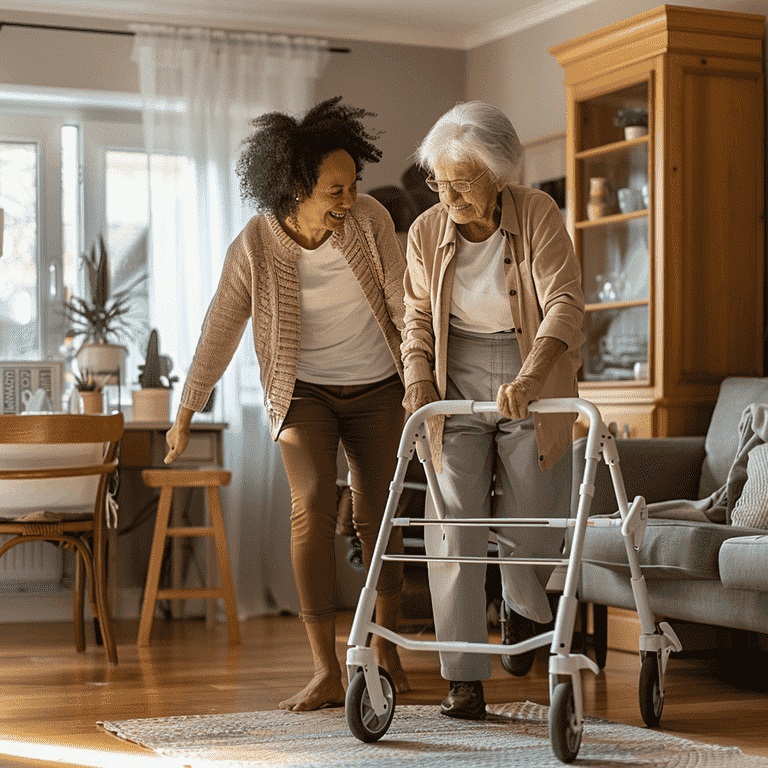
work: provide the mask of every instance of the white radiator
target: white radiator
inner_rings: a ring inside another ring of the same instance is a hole
[[[40,541],[33,541],[14,546],[0,558],[0,591],[34,591],[38,588],[46,589],[44,585],[58,585],[62,579],[63,558],[61,548],[49,543]],[[0,535],[0,545],[10,537]]]

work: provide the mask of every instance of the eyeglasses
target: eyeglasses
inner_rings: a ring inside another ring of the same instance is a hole
[[[425,181],[428,187],[433,191],[438,192],[442,192],[446,190],[448,186],[452,187],[458,194],[465,194],[471,191],[471,185],[481,178],[481,177],[491,169],[486,168],[480,175],[471,181],[463,180],[455,180],[451,181],[437,180],[432,177],[427,178]]]

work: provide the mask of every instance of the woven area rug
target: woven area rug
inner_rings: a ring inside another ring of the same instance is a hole
[[[489,716],[485,721],[459,721],[440,716],[436,706],[397,705],[389,731],[378,743],[366,744],[357,740],[348,729],[343,708],[304,713],[277,711],[132,720],[99,723],[110,733],[152,749],[158,754],[179,758],[191,768],[214,766],[225,768],[308,768],[312,767],[357,768],[449,768],[453,766],[485,768],[563,768],[552,752],[548,735],[548,707],[528,702],[488,706]],[[737,748],[715,746],[666,735],[661,731],[635,727],[593,718],[586,719],[581,749],[575,765],[614,768],[630,766],[665,766],[677,768],[768,768],[768,758],[749,756]]]

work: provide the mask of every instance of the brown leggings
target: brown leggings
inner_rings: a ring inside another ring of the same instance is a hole
[[[349,386],[320,385],[296,381],[292,401],[278,439],[291,490],[291,554],[293,570],[301,605],[301,618],[306,622],[328,621],[335,614],[335,536],[337,512],[337,454],[340,439],[350,469],[354,528],[361,543],[365,567],[370,564],[397,460],[397,449],[404,420],[402,405],[403,388],[398,376],[372,384]],[[381,595],[395,595],[402,586],[402,564],[384,562],[377,587]],[[387,553],[403,553],[402,532],[398,527],[391,535]]]

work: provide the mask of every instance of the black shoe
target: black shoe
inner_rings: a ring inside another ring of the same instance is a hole
[[[502,601],[500,620],[502,644],[512,645],[535,636],[536,632],[535,625],[533,621],[515,612]],[[515,676],[524,676],[532,667],[535,657],[535,650],[518,654],[501,656],[501,663],[505,670]]]
[[[355,536],[350,538],[348,550],[346,556],[349,565],[356,571],[363,573],[366,571],[363,563],[362,546],[360,540]]]
[[[440,710],[441,715],[462,719],[479,720],[484,719],[486,715],[483,686],[481,681],[472,681],[468,682],[458,681],[451,681],[449,693],[441,703]]]

